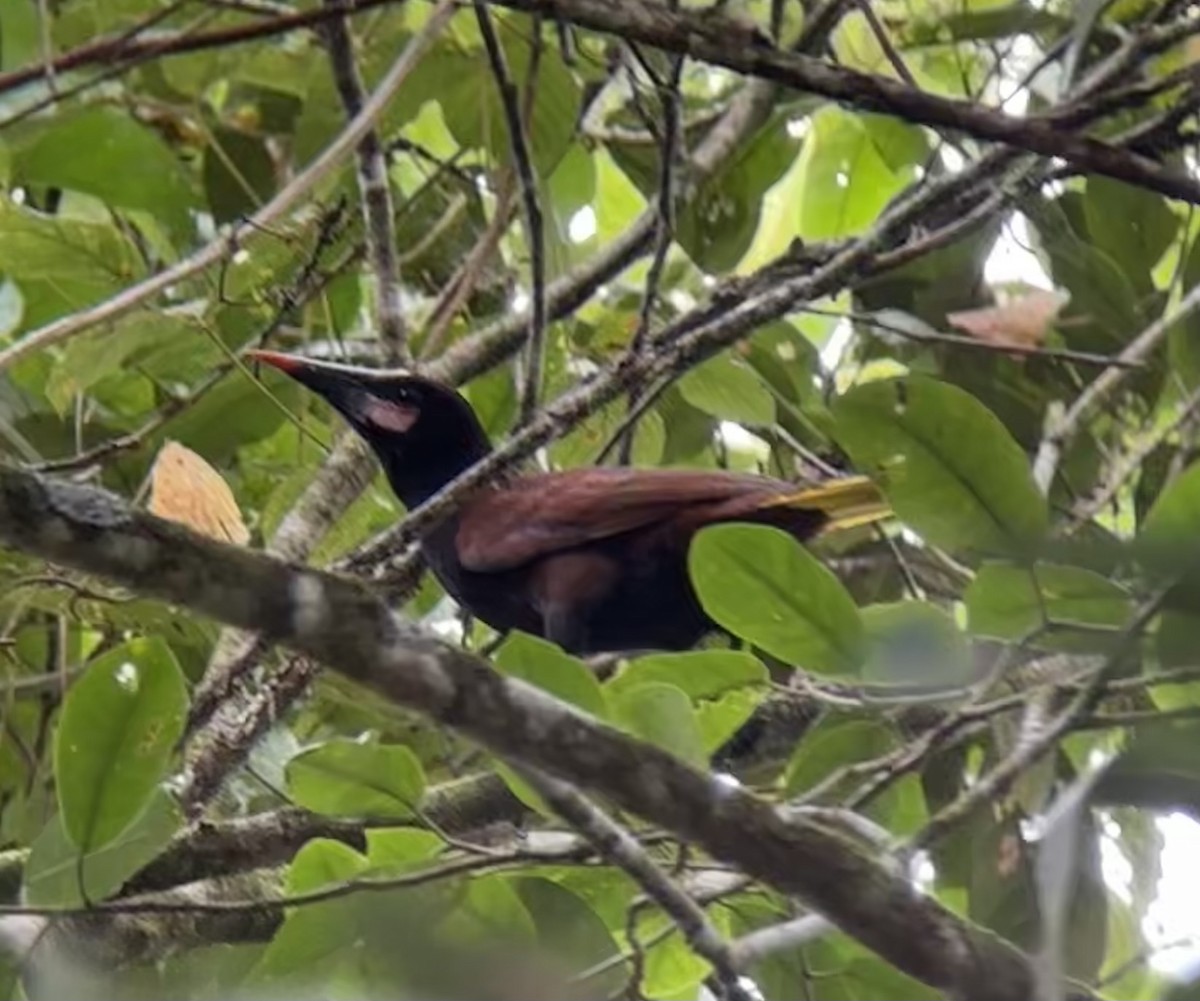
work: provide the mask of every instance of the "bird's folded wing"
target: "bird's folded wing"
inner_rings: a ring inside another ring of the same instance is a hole
[[[526,477],[502,490],[482,495],[463,510],[457,538],[458,555],[465,569],[478,572],[496,572],[511,569],[550,554],[677,518],[692,508],[742,499],[766,502],[793,488],[788,484],[758,476],[687,470],[649,470],[597,468]]]

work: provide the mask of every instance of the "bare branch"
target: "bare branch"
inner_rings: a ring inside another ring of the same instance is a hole
[[[749,995],[740,982],[738,970],[728,945],[708,919],[703,909],[652,860],[637,840],[569,784],[528,768],[524,774],[539,794],[607,860],[627,873],[673,920],[686,940],[697,954],[711,963],[726,998],[732,1001],[749,1001]]]
[[[1101,373],[1076,399],[1059,420],[1053,420],[1040,445],[1033,466],[1034,479],[1044,494],[1049,492],[1063,451],[1080,429],[1084,420],[1116,390],[1129,374],[1128,363],[1143,361],[1157,348],[1174,326],[1200,307],[1200,284],[1186,294],[1175,308],[1165,313],[1130,342],[1117,357],[1127,365],[1110,367]]]
[[[546,308],[544,230],[537,190],[537,180],[532,161],[519,92],[512,79],[488,9],[483,0],[474,0],[474,10],[498,90],[508,129],[513,165],[524,209],[531,268],[531,304],[524,380],[518,422],[524,423],[531,419],[538,406],[543,375]],[[533,42],[535,53],[541,49],[540,18],[535,18],[538,35]],[[530,80],[530,88],[537,82]]]
[[[1067,131],[1051,116],[1020,118],[964,100],[945,98],[909,87],[894,80],[837,66],[802,54],[777,49],[753,25],[707,12],[674,11],[651,0],[626,0],[618,6],[603,0],[496,0],[500,5],[567,21],[634,42],[640,42],[802,91],[817,94],[859,109],[890,114],[910,122],[955,131],[1045,156],[1062,159],[1087,171],[1105,175],[1192,203],[1200,203],[1200,182],[1148,158],[1097,139]],[[1200,30],[1200,20],[1191,24],[1192,30]]]
[[[385,358],[390,365],[408,362],[407,331],[402,309],[399,264],[397,257],[394,211],[386,154],[375,128],[368,128],[360,139],[356,153],[357,175],[366,235],[368,258],[375,281],[376,315]],[[350,121],[362,113],[366,98],[362,81],[355,61],[352,42],[345,17],[335,17],[324,26],[334,80]],[[322,0],[326,9],[336,7],[336,0]]]

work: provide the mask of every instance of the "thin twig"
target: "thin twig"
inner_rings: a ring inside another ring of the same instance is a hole
[[[1081,499],[1072,508],[1068,530],[1072,531],[1089,520],[1110,503],[1125,482],[1138,472],[1149,455],[1177,430],[1200,411],[1200,388],[1196,388],[1186,397],[1173,419],[1140,441],[1123,456],[1121,461],[1111,466],[1090,496]]]
[[[658,90],[663,122],[660,152],[658,199],[656,203],[654,250],[647,274],[637,327],[631,342],[631,351],[640,355],[646,350],[652,318],[669,250],[674,237],[675,217],[676,161],[682,140],[681,117],[679,111],[681,78],[685,60],[680,56],[672,59],[668,79]],[[634,386],[629,395],[627,418],[622,424],[628,425],[619,436],[618,463],[628,465],[631,459],[637,420],[646,408],[638,406],[643,387]],[[607,446],[602,452],[602,456],[608,452]]]
[[[1141,607],[1126,630],[1119,644],[1058,714],[1045,720],[1036,718],[1036,725],[1006,758],[982,776],[967,790],[932,817],[925,827],[904,845],[908,852],[925,849],[984,804],[993,802],[1025,771],[1045,754],[1083,717],[1088,715],[1103,695],[1105,682],[1122,666],[1132,647],[1140,641],[1143,630],[1158,613],[1168,593],[1167,589],[1162,589]]]
[[[957,334],[932,328],[912,329],[889,323],[870,313],[834,310],[805,306],[800,311],[811,314],[847,319],[919,343],[940,343],[998,354],[1013,354],[1025,357],[1041,357],[1102,367],[1142,368],[1144,364],[1141,360],[1127,360],[1122,357],[1075,350],[1034,345],[997,343],[962,334]]]
[[[535,770],[527,769],[522,773],[547,803],[588,841],[601,856],[627,873],[673,920],[693,950],[711,963],[729,1001],[751,1001],[751,997],[742,984],[727,943],[711,923],[703,909],[692,898],[673,882],[666,872],[653,862],[641,845],[623,828],[607,816],[570,784]]]
[[[1052,484],[1064,449],[1073,439],[1086,419],[1121,385],[1130,372],[1128,368],[1113,365],[1098,375],[1075,400],[1059,420],[1051,418],[1050,425],[1041,442],[1033,466],[1034,479],[1043,493],[1048,493]],[[1186,318],[1200,306],[1200,283],[1185,295],[1174,309],[1167,312],[1147,327],[1123,349],[1118,358],[1124,362],[1142,362],[1159,346],[1173,327]]]
[[[365,228],[368,259],[374,279],[378,332],[385,359],[390,364],[404,364],[408,361],[407,330],[402,307],[402,291],[396,245],[395,218],[386,153],[376,130],[372,126],[363,133],[356,150],[357,176]],[[356,62],[346,16],[333,18],[324,26],[333,77],[348,118],[352,121],[361,114],[366,101],[366,95]],[[336,0],[322,0],[327,9],[336,6]]]
[[[520,95],[513,81],[485,0],[474,0],[474,10],[498,90],[508,129],[513,164],[520,189],[525,218],[531,265],[531,303],[525,370],[517,426],[530,422],[538,407],[543,379],[546,315],[545,261],[543,220],[537,190],[537,180],[530,152],[527,132],[522,113]],[[534,51],[541,46],[540,28]]]

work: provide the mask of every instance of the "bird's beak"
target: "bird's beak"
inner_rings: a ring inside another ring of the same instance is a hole
[[[389,430],[406,430],[415,418],[415,411],[408,415],[394,414],[395,405],[389,404],[373,391],[372,387],[382,378],[392,377],[403,373],[396,370],[385,371],[310,359],[279,352],[263,350],[249,350],[244,356],[250,360],[263,363],[280,370],[322,397],[352,423],[359,426],[370,425]]]

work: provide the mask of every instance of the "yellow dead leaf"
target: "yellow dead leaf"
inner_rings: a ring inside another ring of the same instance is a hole
[[[996,306],[956,312],[947,314],[947,320],[950,325],[983,341],[1001,346],[1036,347],[1042,344],[1058,315],[1070,298],[1067,292],[1031,289]]]
[[[176,442],[167,441],[157,455],[151,474],[151,494],[148,507],[150,512],[162,518],[180,523],[212,538],[244,545],[249,539],[249,534],[231,490],[221,476],[199,455]]]

